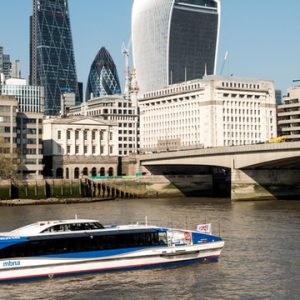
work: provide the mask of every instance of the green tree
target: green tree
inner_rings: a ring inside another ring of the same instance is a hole
[[[20,165],[17,152],[15,149],[14,153],[11,153],[10,144],[1,139],[0,142],[0,179],[6,179],[11,178],[13,179],[18,177],[18,172]]]

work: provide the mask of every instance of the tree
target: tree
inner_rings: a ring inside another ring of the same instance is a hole
[[[14,153],[11,153],[11,151],[10,144],[2,139],[0,141],[0,179],[18,178],[18,172],[20,165],[16,149],[16,147]]]

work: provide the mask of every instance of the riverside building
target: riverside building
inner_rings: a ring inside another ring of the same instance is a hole
[[[283,97],[283,104],[278,106],[278,124],[279,134],[285,136],[287,141],[300,141],[300,86],[296,87],[289,88],[287,95]]]
[[[16,142],[17,134],[17,123],[16,119],[17,117],[17,113],[18,103],[15,97],[11,96],[4,95],[0,95],[0,153],[11,157],[17,159],[17,146]]]
[[[48,117],[44,120],[43,129],[44,152],[45,164],[45,176],[60,178],[71,179],[81,178],[85,176],[113,176],[117,175],[118,161],[118,128],[116,123],[111,121],[105,120],[103,118],[87,116],[73,116],[63,117]]]
[[[118,138],[117,142],[118,146],[118,156],[126,156],[132,153],[136,153],[139,146],[138,137],[138,113],[137,108],[132,102],[127,100],[121,95],[112,95],[110,96],[97,97],[85,102],[78,106],[70,107],[69,112],[69,116],[86,116],[97,117],[101,116],[103,119],[116,122],[118,127]]]
[[[137,72],[137,80],[141,93],[164,88],[171,84],[201,78],[206,74],[215,74],[220,22],[220,0],[135,0],[133,4],[132,13],[132,36],[133,62]]]
[[[272,81],[232,77],[208,76],[201,80],[195,80],[172,85],[167,88],[145,93],[139,96],[140,118],[140,143],[141,151],[150,151],[180,149],[199,147],[213,147],[251,144],[264,142],[273,137],[277,136],[276,119],[276,104],[274,83]]]
[[[4,84],[0,84],[0,95],[12,96],[17,101],[16,116],[16,139],[12,142],[16,144],[20,161],[20,172],[23,178],[31,178],[38,179],[42,177],[43,163],[42,122],[43,122],[44,96],[44,91],[43,87],[33,86],[26,85],[26,80],[22,79],[11,78],[5,81]]]

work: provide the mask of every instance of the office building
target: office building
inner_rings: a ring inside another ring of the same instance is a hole
[[[0,95],[0,153],[6,155],[16,158],[17,156],[17,146],[16,142],[17,132],[17,113],[18,103],[15,97],[12,96]]]
[[[281,105],[282,103],[282,91],[280,90],[275,90],[276,103],[277,105]]]
[[[141,93],[164,88],[171,84],[202,78],[206,74],[210,75],[215,73],[218,43],[220,20],[220,4],[219,0],[166,0],[162,1],[144,0],[135,0],[133,5],[132,14],[132,36],[133,62],[137,72],[137,80]]]
[[[4,84],[0,84],[0,95],[11,96],[17,101],[16,130],[17,136],[13,143],[17,146],[20,163],[20,167],[19,171],[23,178],[33,178],[37,179],[42,177],[43,163],[42,161],[43,157],[42,128],[44,101],[44,91],[43,87],[35,86],[30,86],[26,84],[26,80],[12,78],[6,80]]]
[[[53,176],[58,178],[73,179],[81,178],[85,176],[113,176],[117,175],[118,167],[118,128],[116,123],[114,122],[95,117],[77,116],[71,116],[69,117],[48,117],[44,120],[43,141],[44,139],[45,176]]]
[[[284,136],[287,141],[300,141],[300,86],[297,87],[293,87],[289,89],[287,94],[283,98],[283,104],[278,106],[278,112],[277,110],[278,118],[278,127],[279,135]]]
[[[102,47],[97,54],[91,66],[87,84],[86,95],[86,100],[93,98],[121,93],[121,90],[116,66],[111,56],[106,48]]]
[[[0,95],[8,95],[15,96],[18,102],[19,111],[24,113],[26,112],[39,113],[43,113],[44,107],[44,88],[39,86],[31,86],[27,84],[25,79],[20,79],[13,78],[6,80],[4,84],[0,84]]]
[[[17,137],[16,141],[20,160],[20,169],[21,177],[25,179],[43,179],[42,171],[43,173],[43,143],[42,139],[43,123],[43,113],[27,112],[17,112]]]
[[[277,136],[276,117],[276,104],[274,82],[265,80],[230,77],[208,76],[201,80],[195,80],[169,86],[168,88],[146,93],[140,96],[139,100],[140,114],[140,143],[141,151],[150,151],[193,148],[226,146],[251,144],[265,142],[269,139]]]
[[[21,79],[21,64],[20,60],[16,60],[13,64],[12,62],[11,71],[11,78]]]
[[[83,103],[79,106],[71,107],[69,111],[69,115],[80,116],[102,117],[106,120],[115,121],[118,126],[118,156],[126,156],[132,153],[136,153],[139,146],[138,135],[138,114],[137,107],[132,105],[131,101],[126,100],[123,95],[112,95],[108,96],[93,98],[88,101]]]
[[[11,70],[12,64],[10,60],[10,55],[4,53],[4,50],[2,46],[0,46],[0,74],[3,74],[4,76],[3,80],[7,79],[11,77]]]
[[[33,14],[31,17],[30,56],[30,85],[43,86],[45,91],[45,107],[44,111],[45,115],[56,115],[60,113],[61,107],[61,94],[66,92],[71,93],[75,93],[77,103],[80,103],[78,88],[71,31],[70,21],[70,17],[67,0],[33,0]]]

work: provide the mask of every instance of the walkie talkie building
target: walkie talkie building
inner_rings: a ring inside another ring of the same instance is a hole
[[[133,60],[137,75],[137,79],[141,93],[153,90],[157,90],[172,84],[189,80],[202,78],[204,74],[211,75],[215,73],[220,22],[220,0],[134,0],[132,12],[132,34]]]
[[[80,102],[75,64],[69,12],[67,0],[33,0],[33,15],[31,16],[30,59],[30,79],[31,85],[38,85],[44,87],[45,95],[45,106],[44,111],[45,115],[56,115],[60,113],[61,107],[61,94],[66,93],[75,93],[76,97],[76,103]]]

